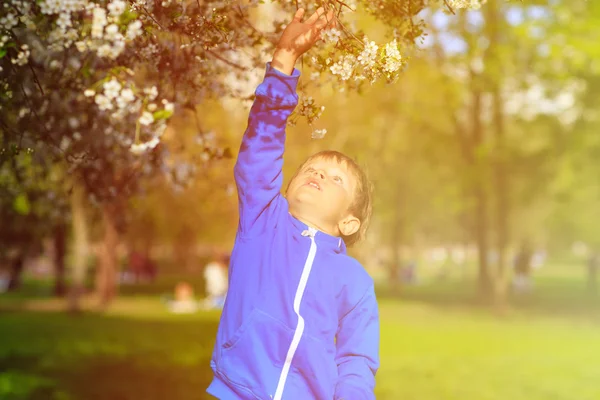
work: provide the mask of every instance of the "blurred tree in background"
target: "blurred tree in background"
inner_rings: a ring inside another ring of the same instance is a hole
[[[376,212],[369,241],[353,252],[367,264],[384,263],[392,285],[399,289],[401,270],[409,261],[422,260],[428,248],[443,247],[477,254],[478,294],[501,307],[506,301],[513,256],[527,242],[564,253],[575,240],[597,246],[597,204],[599,192],[595,161],[600,147],[596,136],[598,69],[593,38],[597,28],[598,6],[582,0],[551,3],[489,0],[482,5],[473,1],[359,1],[354,3],[331,0],[315,4],[335,7],[341,25],[324,37],[324,44],[301,60],[300,103],[290,121],[285,176],[309,154],[326,147],[345,151],[367,166],[376,187]],[[210,248],[231,246],[236,225],[236,206],[230,147],[236,147],[246,123],[247,111],[279,33],[298,6],[314,11],[315,5],[297,1],[140,1],[10,2],[1,11],[0,67],[2,71],[0,104],[2,175],[4,205],[11,205],[3,216],[12,230],[25,229],[27,236],[4,235],[14,248],[18,242],[32,244],[70,222],[71,286],[77,294],[83,286],[90,252],[97,258],[95,285],[101,303],[108,304],[116,292],[120,247],[149,254],[156,248],[165,249],[182,269],[195,270],[199,242]],[[23,210],[50,196],[70,206],[55,217]],[[21,158],[35,174],[23,178]]]

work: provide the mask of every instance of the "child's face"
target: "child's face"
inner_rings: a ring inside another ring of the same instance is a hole
[[[346,219],[350,218],[354,220],[353,226],[360,223],[357,219],[349,215],[349,209],[352,203],[357,186],[357,180],[344,163],[339,163],[335,160],[331,160],[323,158],[317,158],[308,161],[291,181],[287,193],[287,197],[291,214],[297,218],[326,232],[337,236],[341,234],[347,235],[352,234],[344,231],[348,227],[344,225]]]

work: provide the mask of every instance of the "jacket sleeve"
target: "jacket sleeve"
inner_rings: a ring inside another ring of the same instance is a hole
[[[373,286],[371,286],[358,303],[340,322],[336,338],[336,361],[338,368],[338,380],[336,386],[334,400],[350,400],[357,399],[366,400],[375,399],[374,391],[375,385],[375,375],[379,367],[379,320],[378,307]]]
[[[238,191],[240,220],[239,225],[239,231],[243,234],[248,234],[254,231],[260,231],[265,228],[265,215],[268,208],[276,197],[280,196],[280,192],[283,181],[282,170],[285,139],[285,130],[288,118],[295,108],[298,102],[296,90],[300,73],[296,68],[290,76],[273,68],[268,62],[263,82],[255,90],[256,97],[250,111],[247,128],[244,134],[234,170],[234,175]]]

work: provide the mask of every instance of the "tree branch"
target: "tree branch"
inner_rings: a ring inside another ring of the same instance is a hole
[[[204,48],[205,52],[206,52],[221,61],[232,67],[242,71],[247,71],[247,68],[244,67],[230,61],[226,59],[217,53],[212,51],[213,50],[205,49]]]

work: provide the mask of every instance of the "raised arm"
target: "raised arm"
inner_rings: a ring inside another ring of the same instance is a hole
[[[262,231],[265,227],[269,207],[280,193],[283,179],[282,172],[286,121],[298,103],[296,91],[300,72],[293,68],[298,58],[316,43],[323,28],[334,25],[333,12],[326,13],[321,8],[305,21],[301,21],[305,10],[299,9],[279,40],[272,62],[268,63],[264,79],[256,90],[256,97],[250,112],[247,129],[244,134],[234,171],[235,180],[238,188],[240,221],[239,229],[242,234]]]
[[[268,63],[264,79],[256,90],[256,97],[251,109],[248,121],[248,125],[243,137],[234,172],[239,197],[240,229],[243,233],[248,233],[254,228],[261,229],[256,223],[275,197],[279,195],[283,179],[282,172],[286,122],[289,116],[297,105],[298,99],[296,88],[300,74],[298,70],[294,70],[291,76],[276,70],[272,67],[272,63]]]
[[[334,400],[350,400],[354,399],[369,400],[374,399],[375,375],[379,366],[379,321],[378,308],[373,286],[371,286],[356,305],[341,321],[339,325],[336,340],[337,351],[336,356],[336,361],[338,368],[338,379],[335,390]]]

